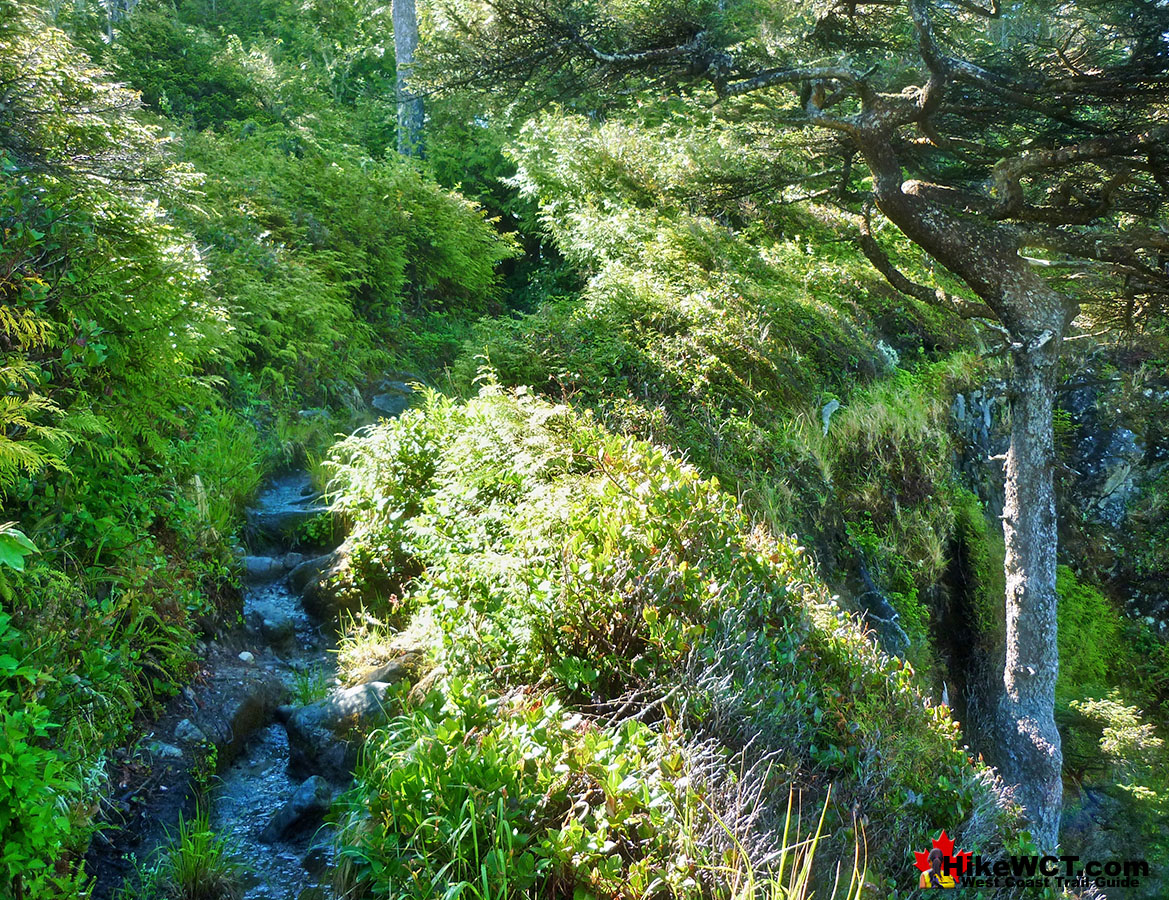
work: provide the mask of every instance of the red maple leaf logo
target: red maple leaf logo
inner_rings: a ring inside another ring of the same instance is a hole
[[[963,874],[967,872],[972,854],[964,850],[954,853],[954,843],[943,830],[936,839],[932,840],[932,847],[940,850],[943,856],[943,872],[954,875],[956,882],[959,873]],[[924,851],[914,851],[915,859],[915,867],[923,873],[931,870],[929,859],[930,850]],[[957,869],[953,870],[947,866],[957,865]]]

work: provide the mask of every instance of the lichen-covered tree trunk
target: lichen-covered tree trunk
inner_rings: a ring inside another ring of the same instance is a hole
[[[1011,443],[1007,454],[1003,524],[1006,547],[1006,652],[1002,706],[1001,770],[1005,779],[1016,786],[1016,797],[1028,811],[1036,843],[1044,851],[1057,847],[1062,801],[1062,752],[1054,718],[1055,683],[1058,671],[1056,570],[1057,524],[1053,476],[1054,455],[1053,418],[1056,373],[1063,328],[1059,322],[1052,325],[1014,353],[1011,407]]]
[[[1057,847],[1062,799],[1062,754],[1054,717],[1054,688],[1058,669],[1056,580],[1057,528],[1053,476],[1054,454],[1053,418],[1056,372],[1062,342],[1075,306],[1036,275],[1019,255],[1017,244],[1007,232],[963,221],[925,196],[929,186],[901,180],[901,168],[887,139],[861,145],[874,176],[876,205],[911,240],[964,279],[1006,329],[1012,343],[1013,383],[1011,444],[1007,454],[1004,515],[1006,595],[1006,656],[997,763],[1005,780],[1015,786],[1016,796],[1025,810],[1038,845],[1047,852]]]
[[[422,98],[414,93],[410,84],[419,37],[415,0],[393,0],[392,7],[396,67],[397,147],[400,154],[408,156],[422,156],[423,142],[424,107]]]

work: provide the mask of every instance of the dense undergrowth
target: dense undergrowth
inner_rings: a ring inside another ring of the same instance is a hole
[[[518,167],[511,183],[540,208],[541,221],[565,258],[587,278],[581,294],[552,299],[530,315],[481,321],[454,367],[457,382],[469,392],[478,366],[487,361],[506,385],[530,385],[549,398],[592,409],[609,428],[673,448],[732,487],[745,506],[779,533],[796,532],[814,553],[822,575],[861,613],[877,589],[898,617],[895,628],[871,619],[883,646],[913,661],[921,685],[940,697],[950,681],[971,745],[988,751],[994,746],[995,698],[1003,657],[1003,542],[992,504],[995,476],[988,469],[972,482],[952,420],[953,398],[1004,376],[991,335],[889,290],[843,234],[847,225],[828,207],[757,206],[751,177],[768,184],[732,123],[711,121],[681,100],[647,101],[597,122],[565,110],[552,111],[523,131],[509,150]],[[1093,535],[1098,528],[1068,506],[1064,539],[1082,581],[1068,568],[1061,570],[1060,726],[1069,745],[1068,794],[1079,798],[1106,795],[1114,834],[1135,834],[1152,857],[1165,853],[1164,805],[1168,799],[1161,755],[1166,681],[1164,642],[1147,623],[1122,618],[1116,610],[1126,591],[1166,571],[1164,545],[1156,536],[1160,488],[1153,482],[1135,499],[1124,544],[1106,550]],[[1148,334],[1140,363],[1123,376],[1107,364],[1117,385],[1108,398],[1153,447],[1160,433],[1149,413],[1162,341]],[[1125,557],[1139,574],[1135,583],[1118,580],[1110,599],[1092,585],[1112,580]],[[1064,412],[1058,446],[1065,460],[1075,439]],[[885,246],[909,272],[919,264],[891,239]],[[1080,814],[1082,799],[1069,807],[1070,823]]]
[[[976,355],[946,355],[978,343],[968,327],[883,286],[854,246],[840,241],[840,225],[827,210],[794,213],[782,223],[749,216],[730,230],[723,220],[735,210],[701,208],[694,186],[729,174],[709,169],[721,136],[698,136],[681,116],[656,127],[637,128],[624,121],[592,129],[581,116],[550,117],[525,132],[514,151],[519,168],[513,183],[540,204],[542,220],[565,257],[590,277],[582,296],[550,301],[528,316],[483,321],[453,369],[460,384],[469,385],[484,355],[506,384],[529,385],[558,399],[591,406],[612,428],[683,450],[695,463],[725,479],[776,527],[813,541],[829,573],[852,568],[858,553],[882,573],[920,647],[926,635],[916,594],[939,579],[952,520],[947,494],[954,494],[947,423],[951,393],[988,372]],[[734,154],[717,165],[734,168]],[[696,159],[695,143],[709,154]]]
[[[4,679],[1,691],[0,895],[31,897],[81,894],[78,864],[110,773],[108,751],[127,737],[136,713],[154,709],[193,677],[196,640],[237,608],[235,557],[244,508],[266,470],[322,453],[331,435],[365,407],[360,394],[369,378],[450,345],[450,320],[480,314],[498,300],[496,265],[512,253],[475,206],[392,154],[365,127],[357,94],[338,106],[326,71],[296,55],[275,58],[279,38],[253,31],[251,48],[206,27],[195,8],[145,2],[103,38],[99,4],[58,7],[0,3],[0,354],[0,499],[6,524],[0,544],[0,664]],[[220,3],[219,20],[296,22],[290,8]]]
[[[944,827],[990,855],[1022,840],[989,777],[956,743],[957,725],[916,689],[910,666],[881,654],[830,599],[803,547],[752,522],[716,481],[650,444],[612,435],[585,414],[489,384],[464,405],[431,394],[424,409],[359,433],[333,449],[335,507],[352,525],[355,544],[404,573],[421,566],[425,573],[367,612],[428,636],[443,677],[428,699],[371,738],[342,818],[346,896],[432,897],[460,891],[479,897],[768,896],[782,862],[798,866],[822,806],[827,803],[813,879],[818,891],[829,891],[840,861],[840,897],[851,896],[853,876],[891,897],[913,877],[907,847]],[[805,818],[780,854],[788,788],[796,792]],[[853,875],[847,869],[857,844],[862,850]],[[364,654],[342,647],[341,662]],[[356,639],[378,645],[377,630]]]

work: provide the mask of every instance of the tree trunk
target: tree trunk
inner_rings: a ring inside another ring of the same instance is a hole
[[[424,118],[424,108],[422,98],[413,94],[409,84],[419,37],[415,0],[392,0],[392,19],[394,35],[396,71],[397,131],[397,148],[401,155],[421,157],[423,152],[422,133]]]
[[[1018,243],[1009,231],[961,219],[922,193],[930,186],[902,180],[902,170],[889,135],[879,130],[863,136],[860,147],[874,176],[874,195],[878,208],[913,242],[962,278],[1005,326],[1013,343],[1011,442],[1007,453],[1004,514],[1006,597],[1006,657],[998,743],[999,768],[1025,810],[1036,843],[1044,852],[1057,848],[1062,801],[1062,752],[1054,718],[1054,692],[1058,668],[1056,567],[1058,538],[1053,476],[1054,452],[1053,415],[1057,367],[1062,341],[1075,312],[1074,305],[1034,273],[1018,253]]]
[[[1057,522],[1053,478],[1054,451],[1053,414],[1057,365],[1065,325],[1061,321],[1014,352],[1011,405],[1011,438],[1007,458],[1003,524],[1006,547],[1006,642],[1000,771],[1007,782],[1017,786],[1016,797],[1027,811],[1036,843],[1042,851],[1052,851],[1057,847],[1062,804],[1062,751],[1054,719],[1055,682],[1058,670],[1056,573]]]

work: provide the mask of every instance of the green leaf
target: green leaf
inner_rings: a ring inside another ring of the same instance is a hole
[[[0,524],[0,565],[5,565],[17,571],[22,571],[24,567],[24,557],[30,554],[38,552],[36,547],[30,539],[15,527],[14,522]]]
[[[33,553],[38,552],[36,546],[28,537],[18,530],[5,525],[0,527],[0,536],[6,537],[12,540],[17,546],[21,547],[28,553]]]

